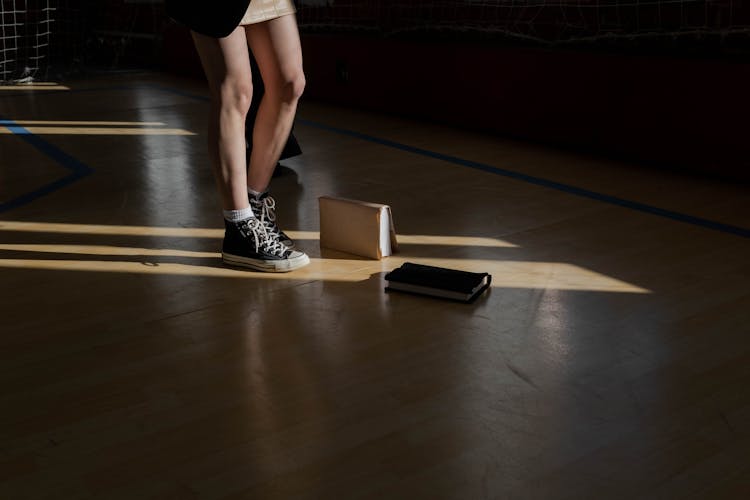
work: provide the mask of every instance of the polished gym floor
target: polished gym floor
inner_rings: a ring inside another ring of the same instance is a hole
[[[280,224],[312,258],[309,267],[287,274],[266,274],[223,267],[219,253],[224,225],[205,150],[206,91],[202,82],[153,74],[124,74],[56,84],[0,89],[0,499],[414,499],[749,498],[750,489],[750,190],[740,184],[585,155],[410,120],[302,101],[294,131],[305,154],[284,162],[271,187]],[[319,248],[318,196],[346,197],[391,205],[400,246],[398,254],[377,262]],[[384,274],[406,261],[493,274],[492,289],[470,305],[384,291]]]

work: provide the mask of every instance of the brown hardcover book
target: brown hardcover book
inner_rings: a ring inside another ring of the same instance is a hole
[[[379,260],[390,255],[396,251],[397,245],[396,237],[391,210],[388,205],[348,199],[324,196],[319,198],[320,220],[320,243],[321,247]]]

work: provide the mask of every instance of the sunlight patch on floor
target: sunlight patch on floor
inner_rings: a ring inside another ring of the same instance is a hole
[[[380,261],[359,258],[336,253],[335,259],[323,252],[324,258],[317,258],[311,254],[311,265],[289,273],[264,273],[225,267],[221,262],[220,253],[166,248],[149,248],[105,245],[7,243],[0,245],[0,251],[55,254],[65,259],[0,259],[0,268],[12,269],[76,271],[203,276],[260,279],[289,279],[311,281],[362,281],[391,270],[408,261],[429,265],[473,272],[487,272],[493,276],[492,288],[548,289],[626,293],[651,293],[646,289],[574,264],[563,262],[545,262],[499,259],[449,258],[394,255]],[[0,221],[0,231],[55,233],[69,233],[91,235],[146,236],[222,239],[223,229],[138,226],[119,226],[9,221]],[[398,237],[401,243],[455,246],[516,246],[501,240],[457,236],[403,235]],[[288,231],[289,236],[298,241],[319,241],[319,233],[315,231]],[[110,256],[110,260],[70,259],[70,255],[93,256]],[[179,259],[207,259],[205,264],[200,264],[160,261]],[[114,260],[118,257],[134,257],[134,260]]]
[[[37,222],[0,221],[0,231],[38,232],[47,233],[118,235],[129,236],[159,236],[170,237],[223,238],[224,229],[168,227],[99,225]],[[421,244],[426,245],[477,246],[486,247],[514,248],[518,246],[500,239],[485,237],[422,235],[407,235],[397,234],[398,243],[417,245]],[[320,240],[320,234],[316,231],[304,231],[284,230],[293,240]]]

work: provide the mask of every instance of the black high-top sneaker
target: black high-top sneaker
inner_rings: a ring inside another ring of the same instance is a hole
[[[276,222],[275,207],[275,200],[269,194],[267,190],[257,197],[250,195],[249,200],[254,214],[259,219],[266,229],[269,234],[275,235],[280,242],[290,248],[294,248],[294,243],[278,226]]]
[[[222,250],[223,262],[230,265],[250,268],[255,270],[267,272],[286,272],[294,270],[309,264],[309,258],[305,253],[294,251],[279,241],[277,237],[267,231],[265,225],[256,218],[251,218],[244,221],[234,223],[225,220],[225,235]]]

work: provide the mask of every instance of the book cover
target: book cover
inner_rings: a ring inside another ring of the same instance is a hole
[[[476,273],[411,263],[406,263],[387,274],[385,278],[388,282],[387,291],[394,290],[438,297],[466,302],[472,302],[490,286],[492,277],[487,273]]]
[[[392,254],[398,248],[391,210],[388,205],[341,198],[323,196],[319,198],[320,220],[320,243],[321,247],[379,260]]]

